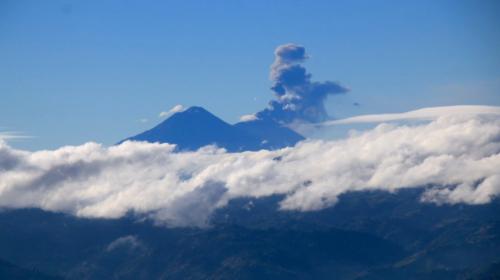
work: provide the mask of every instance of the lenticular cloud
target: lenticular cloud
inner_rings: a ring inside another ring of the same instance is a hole
[[[230,199],[241,197],[261,197],[276,194],[285,195],[280,204],[282,210],[312,211],[335,205],[341,194],[354,191],[379,190],[394,192],[402,188],[427,187],[420,200],[427,203],[446,204],[464,203],[471,204],[486,204],[500,194],[500,117],[482,115],[473,117],[445,116],[425,124],[406,126],[382,124],[369,131],[355,133],[346,139],[334,141],[311,140],[300,143],[295,147],[272,151],[229,153],[215,147],[206,147],[194,152],[175,153],[173,145],[136,142],[126,142],[116,146],[108,147],[93,143],[45,151],[29,152],[14,149],[5,144],[0,144],[0,208],[21,208],[32,207],[67,213],[82,217],[118,218],[130,213],[149,217],[160,223],[172,226],[203,225],[212,211],[227,204]]]

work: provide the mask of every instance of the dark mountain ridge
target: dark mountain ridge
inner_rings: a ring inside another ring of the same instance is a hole
[[[0,212],[0,258],[18,266],[69,279],[311,279],[495,279],[500,261],[500,221],[498,215],[500,199],[485,205],[443,205],[425,204],[418,201],[419,190],[406,190],[393,194],[382,192],[363,192],[344,195],[334,207],[312,212],[278,211],[279,197],[235,200],[214,214],[209,228],[169,228],[158,226],[147,220],[139,222],[133,215],[118,219],[84,219],[58,213],[51,213],[35,209],[25,209]]]

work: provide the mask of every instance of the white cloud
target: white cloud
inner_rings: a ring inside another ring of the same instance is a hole
[[[26,135],[18,132],[6,131],[1,132],[0,130],[0,141],[16,140],[21,139],[27,139],[32,138],[32,136]]]
[[[183,105],[177,104],[179,105],[176,105],[169,110],[168,111],[164,111],[160,112],[159,117],[162,118],[168,117],[176,113],[184,111],[185,109]]]
[[[240,121],[243,122],[253,121],[258,119],[258,117],[254,114],[249,114],[247,115],[243,115],[240,117]]]
[[[500,107],[496,106],[463,105],[461,106],[453,106],[433,107],[420,109],[403,113],[387,114],[378,114],[357,116],[344,119],[329,121],[322,123],[321,125],[325,126],[341,124],[366,123],[375,123],[406,120],[433,120],[443,116],[456,115],[473,115],[488,114],[500,116]]]
[[[240,197],[260,197],[281,193],[285,198],[280,204],[282,209],[306,211],[319,209],[333,205],[341,194],[352,191],[375,190],[396,191],[402,188],[427,186],[421,201],[431,203],[459,203],[478,204],[487,203],[494,197],[500,195],[500,117],[491,116],[444,116],[428,123],[410,126],[382,124],[371,130],[354,134],[348,138],[336,141],[311,140],[300,143],[295,147],[274,151],[231,153],[212,147],[206,147],[194,152],[175,153],[173,145],[136,142],[126,142],[120,145],[107,147],[94,143],[43,151],[30,152],[13,149],[5,144],[0,144],[0,207],[15,208],[35,207],[51,211],[59,211],[83,217],[97,217],[118,218],[130,212],[150,217],[159,223],[175,226],[194,225],[204,226],[213,210],[226,204],[228,200]]]

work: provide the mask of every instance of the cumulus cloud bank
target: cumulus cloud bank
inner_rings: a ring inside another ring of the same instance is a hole
[[[17,150],[0,143],[0,207],[9,208],[35,207],[51,211],[59,211],[82,217],[118,218],[130,213],[153,219],[158,223],[172,226],[205,225],[211,213],[232,199],[240,197],[261,197],[276,194],[285,195],[280,204],[282,210],[312,211],[335,205],[342,193],[369,190],[382,190],[392,192],[402,188],[426,186],[421,201],[438,204],[453,203],[484,204],[500,194],[500,117],[491,115],[444,116],[428,123],[408,126],[381,124],[372,130],[356,133],[345,139],[334,141],[313,140],[302,142],[294,147],[273,151],[230,153],[214,147],[206,147],[194,152],[175,153],[173,145],[136,142],[125,142],[117,146],[107,147],[94,143],[34,152]]]
[[[272,88],[276,99],[271,101],[268,108],[256,114],[258,118],[270,118],[281,123],[286,124],[294,122],[318,122],[327,120],[328,116],[324,104],[325,99],[330,95],[345,93],[349,90],[335,82],[330,81],[322,82],[315,82],[311,81],[311,76],[301,64],[304,61],[309,58],[303,46],[292,44],[286,44],[277,47],[275,51],[275,60],[271,67],[270,79],[274,82]]]

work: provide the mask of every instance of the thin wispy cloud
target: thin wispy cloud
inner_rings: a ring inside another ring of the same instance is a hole
[[[418,120],[434,120],[442,116],[457,115],[493,115],[500,116],[500,107],[496,106],[460,105],[462,106],[447,106],[426,108],[402,113],[384,114],[374,114],[357,116],[343,119],[328,121],[317,125],[326,126],[341,124],[368,123],[377,123],[393,121]]]
[[[29,139],[34,137],[23,133],[19,132],[11,131],[0,131],[0,141],[7,141],[25,139]]]
[[[313,140],[302,142],[294,147],[273,151],[263,150],[255,152],[229,153],[211,146],[192,152],[174,152],[174,145],[139,142],[126,142],[109,148],[95,143],[63,147],[58,150],[30,152],[14,149],[5,144],[0,144],[0,207],[13,208],[26,208],[33,207],[72,214],[81,217],[119,218],[130,213],[151,218],[158,223],[173,226],[205,226],[214,210],[227,204],[229,200],[244,197],[257,198],[272,195],[284,195],[280,205],[281,210],[313,211],[334,205],[343,193],[370,190],[395,192],[400,189],[425,187],[421,203],[452,204],[460,203],[475,204],[488,203],[500,193],[500,118],[478,114],[470,116],[458,115],[441,116],[430,122],[411,125],[381,124],[373,129],[355,134],[346,139],[335,141]]]
[[[159,117],[161,118],[165,118],[170,116],[176,113],[184,111],[186,109],[183,105],[177,104],[179,105],[176,105],[169,110],[167,111],[163,111],[159,113]]]
[[[259,118],[254,114],[249,114],[245,115],[242,115],[239,119],[241,122],[245,122],[257,120]]]

